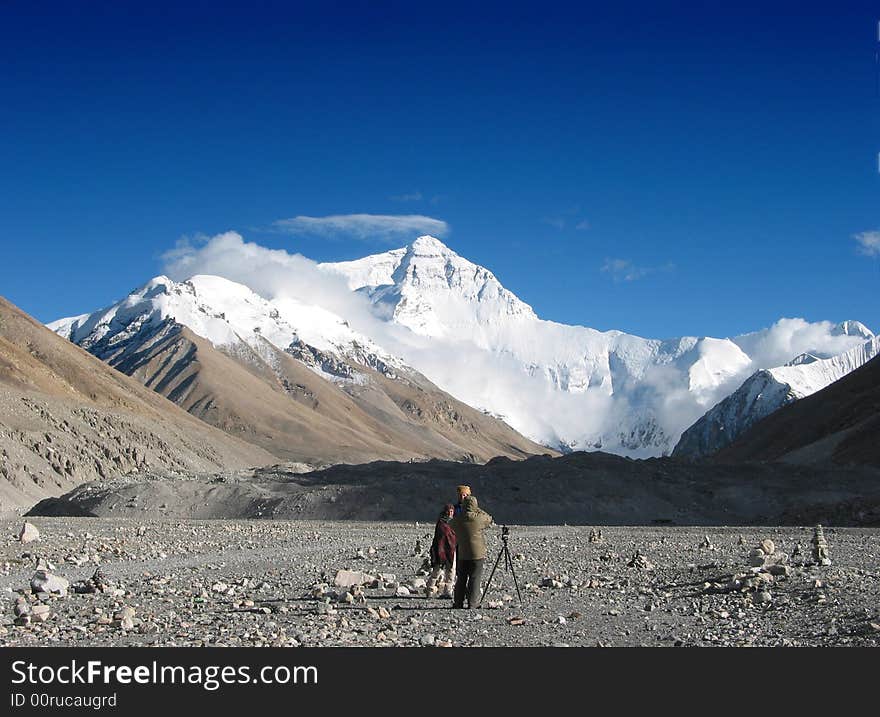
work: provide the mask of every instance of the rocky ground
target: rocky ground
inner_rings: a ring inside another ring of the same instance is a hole
[[[813,528],[602,527],[512,527],[510,546],[524,599],[519,605],[510,574],[497,575],[481,610],[451,610],[450,601],[420,595],[422,555],[416,554],[416,542],[428,547],[431,524],[259,521],[133,520],[110,518],[29,518],[40,537],[23,543],[19,538],[22,518],[1,521],[0,588],[5,596],[0,619],[0,645],[371,646],[686,646],[877,645],[880,641],[880,530],[852,528],[825,528],[831,566],[813,563]],[[364,587],[345,588],[334,585],[344,568],[364,573]],[[499,553],[501,529],[490,529],[490,559]]]

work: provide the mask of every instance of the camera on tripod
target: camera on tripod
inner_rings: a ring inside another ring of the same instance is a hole
[[[482,605],[483,600],[491,587],[493,577],[502,558],[504,558],[504,570],[511,573],[513,579],[520,605],[522,604],[522,597],[519,586],[508,544],[509,526],[503,525],[501,534],[502,546],[494,565],[491,571],[485,588],[480,599],[478,607]]]

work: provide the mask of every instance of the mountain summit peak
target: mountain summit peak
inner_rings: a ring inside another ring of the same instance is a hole
[[[412,250],[418,253],[454,253],[452,250],[436,237],[429,235],[423,235],[414,240],[410,246]]]

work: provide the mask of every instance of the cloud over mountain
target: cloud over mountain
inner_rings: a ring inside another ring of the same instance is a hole
[[[443,220],[421,215],[382,215],[361,213],[361,214],[334,215],[321,217],[301,216],[275,221],[272,226],[279,231],[292,234],[308,234],[327,237],[344,236],[363,240],[378,239],[387,241],[403,236],[407,237],[417,234],[431,234],[444,237],[448,232],[448,224]]]

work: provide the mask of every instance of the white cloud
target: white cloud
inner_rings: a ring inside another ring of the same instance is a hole
[[[880,231],[875,230],[858,233],[853,236],[859,246],[858,251],[863,254],[869,256],[880,256]]]
[[[246,241],[237,232],[231,231],[211,237],[202,236],[179,241],[176,247],[162,255],[165,274],[174,280],[181,281],[198,274],[216,275],[245,285],[266,299],[293,298],[308,304],[321,306],[343,317],[370,320],[372,316],[367,301],[356,293],[350,291],[344,279],[340,276],[322,271],[314,261],[299,254],[292,254],[282,249],[274,250]]]
[[[742,348],[752,361],[751,370],[778,367],[805,353],[813,354],[822,358],[837,355],[854,347],[866,340],[860,336],[849,336],[839,331],[836,324],[828,321],[809,322],[802,318],[782,318],[766,329],[734,338],[733,341]]]
[[[589,220],[584,219],[575,224],[575,229],[581,231],[589,230],[591,227]]]
[[[449,230],[447,223],[443,220],[421,215],[395,215],[349,214],[319,217],[299,216],[274,222],[273,227],[279,231],[291,234],[308,234],[327,237],[345,236],[360,239],[374,239],[389,240],[401,237],[412,238],[421,234],[429,234],[439,237],[445,236]]]
[[[607,258],[600,270],[604,273],[609,273],[615,281],[635,281],[653,273],[671,271],[676,267],[671,262],[661,266],[649,267],[635,265],[631,260],[616,258]]]

